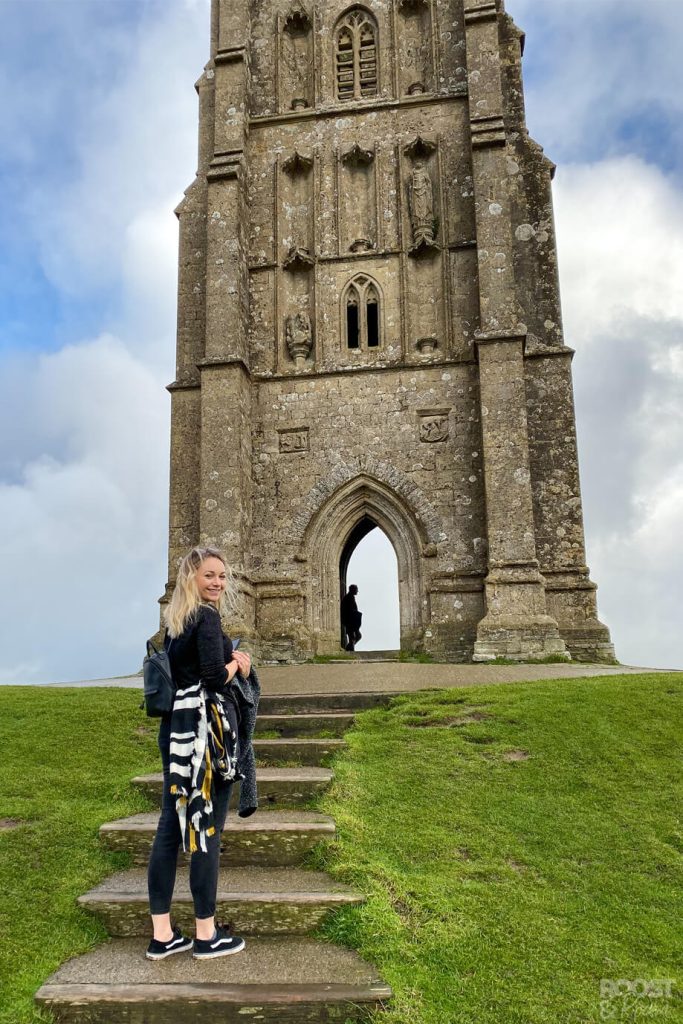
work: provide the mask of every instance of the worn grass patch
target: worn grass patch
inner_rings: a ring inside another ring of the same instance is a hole
[[[336,781],[317,806],[337,819],[339,840],[318,851],[317,864],[368,895],[366,906],[344,909],[329,920],[324,934],[356,949],[374,963],[396,994],[390,1011],[376,1019],[388,1024],[581,1024],[606,1020],[683,1021],[681,943],[683,912],[680,739],[683,734],[683,675],[656,674],[558,680],[420,693],[397,698],[390,708],[359,713],[347,750],[335,759]],[[663,979],[675,979],[670,997],[620,996],[601,1003],[600,979]]]
[[[76,897],[127,863],[123,855],[106,852],[98,841],[98,829],[101,823],[151,808],[149,801],[129,784],[134,775],[158,770],[157,726],[139,710],[140,695],[137,691],[107,688],[97,689],[0,687],[0,818],[22,821],[19,827],[0,831],[0,1023],[19,1024],[52,1019],[32,1007],[34,990],[67,958],[97,945],[107,937],[104,927],[76,905]]]

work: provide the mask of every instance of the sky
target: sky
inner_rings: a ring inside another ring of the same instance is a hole
[[[177,224],[173,211],[196,171],[197,103],[193,86],[208,56],[209,0],[0,0],[0,360],[0,542],[5,582],[1,595],[0,682],[65,681],[130,673],[139,669],[145,640],[158,627],[158,600],[166,580],[169,422],[170,400],[164,386],[174,378]],[[682,668],[683,490],[683,6],[683,0],[507,0],[506,8],[526,33],[524,71],[528,129],[557,165],[554,194],[566,343],[576,350],[573,366],[588,559],[601,611],[623,663]],[[361,649],[396,648],[398,615],[395,555],[377,529],[356,549],[347,579],[359,585],[359,607],[365,611]]]

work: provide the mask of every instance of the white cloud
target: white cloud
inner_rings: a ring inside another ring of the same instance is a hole
[[[163,587],[166,540],[168,417],[168,397],[153,374],[138,362],[117,339],[108,336],[37,359],[32,367],[21,366],[2,377],[2,405],[13,406],[20,432],[25,422],[39,425],[32,435],[32,453],[26,456],[21,479],[0,486],[0,558],[12,588],[4,588],[0,601],[0,618],[11,626],[3,635],[3,674],[18,681],[36,679],[71,679],[101,672],[135,670],[139,666],[144,638],[156,630],[155,603]],[[59,438],[59,455],[43,453],[55,436]],[[16,395],[24,395],[20,410]],[[24,390],[27,372],[31,387]]]
[[[524,61],[528,122],[531,134],[541,142],[550,157],[561,162],[593,159],[629,152],[647,156],[667,166],[683,166],[683,62],[679,59],[683,48],[683,23],[680,0],[549,0],[506,0],[506,10],[527,34]]]
[[[208,56],[208,0],[155,5],[130,29],[124,66],[112,67],[110,84],[72,127],[76,165],[76,172],[57,181],[37,180],[28,202],[33,228],[41,249],[43,266],[51,280],[66,294],[81,294],[83,289],[116,284],[127,261],[135,257],[136,232],[149,231],[152,219],[158,232],[161,215],[167,223],[162,232],[164,246],[154,254],[166,271],[173,211],[196,172],[198,98],[193,87]],[[175,262],[176,243],[169,250]]]
[[[683,538],[677,524],[683,521],[683,333],[683,195],[661,171],[632,157],[564,168],[555,191],[560,266],[566,341],[577,349],[574,365],[579,441],[589,560],[599,591],[600,612],[611,627],[620,660],[663,667],[679,666],[683,662],[677,641],[683,630],[682,602]]]
[[[683,278],[683,193],[659,169],[634,157],[607,159],[595,165],[565,165],[557,173],[554,193],[566,336],[570,344],[588,343],[622,315],[634,314],[660,319],[683,319],[683,288],[677,285]]]
[[[105,75],[99,66],[90,69],[88,103],[79,96],[88,59],[76,43],[85,37],[90,52],[98,18],[115,20],[119,12],[99,5],[68,5],[55,23],[46,10],[46,31],[54,30],[54,52],[72,54],[74,66],[59,67],[57,87],[39,75],[30,103],[18,96],[17,110],[0,125],[9,136],[19,129],[23,115],[36,138],[57,118],[65,121],[72,150],[70,173],[30,173],[35,145],[12,147],[11,157],[28,163],[23,196],[27,227],[33,231],[46,273],[61,295],[82,301],[104,289],[119,297],[101,321],[111,331],[43,356],[4,356],[0,376],[0,546],[6,574],[14,583],[0,601],[5,630],[0,681],[65,680],[135,671],[140,666],[145,640],[158,626],[157,600],[166,582],[168,491],[169,399],[164,387],[173,373],[177,266],[177,221],[172,211],[195,173],[197,97],[192,87],[208,55],[208,0],[184,0],[167,4],[149,4],[129,26],[102,26]]]

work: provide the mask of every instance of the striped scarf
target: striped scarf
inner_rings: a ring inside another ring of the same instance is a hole
[[[213,692],[206,692],[200,683],[176,691],[171,718],[170,753],[170,793],[176,797],[176,810],[178,814],[184,851],[192,853],[199,851],[207,852],[207,838],[216,833],[211,792],[214,773],[225,782],[241,777],[237,771],[237,736],[229,721],[227,707],[228,698]]]

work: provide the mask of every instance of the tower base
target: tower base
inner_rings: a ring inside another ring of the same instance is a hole
[[[545,614],[528,617],[511,618],[485,617],[479,624],[472,658],[473,662],[485,662],[500,658],[523,661],[534,659],[542,659],[549,656],[560,656],[567,661],[571,661],[571,656],[561,635],[554,619]]]

